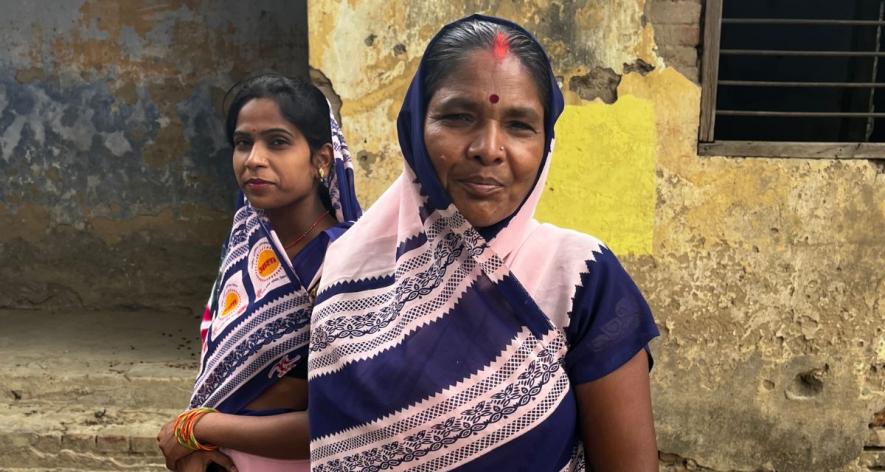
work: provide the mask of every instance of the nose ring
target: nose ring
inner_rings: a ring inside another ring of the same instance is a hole
[[[505,150],[504,149],[504,146],[500,146],[499,149],[501,151]]]

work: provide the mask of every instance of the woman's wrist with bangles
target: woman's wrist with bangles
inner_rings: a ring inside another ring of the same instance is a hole
[[[178,444],[185,448],[195,451],[211,451],[217,449],[217,446],[209,444],[202,444],[197,438],[194,431],[196,424],[208,414],[218,412],[214,408],[200,407],[187,410],[178,415],[175,421],[173,431]]]

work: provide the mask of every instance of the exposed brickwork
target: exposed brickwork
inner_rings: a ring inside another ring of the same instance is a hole
[[[878,427],[876,428],[871,428],[870,435],[868,440],[866,444],[867,447],[872,447],[885,448],[885,428]]]
[[[701,43],[701,34],[702,0],[649,0],[646,7],[646,19],[651,22],[655,33],[655,41],[658,47],[658,53],[664,60],[667,65],[675,68],[684,75],[695,82],[699,82],[699,59],[698,48]]]
[[[70,432],[62,434],[56,433],[0,433],[0,471],[5,470],[2,466],[19,467],[53,467],[64,464],[72,470],[93,470],[99,466],[113,466],[112,468],[125,464],[138,470],[162,470],[163,458],[157,446],[154,434],[127,435],[125,428],[102,431],[95,433]]]
[[[699,24],[702,8],[700,0],[675,1],[673,0],[650,0],[649,14],[653,23],[656,21],[662,24]]]
[[[101,452],[106,452],[127,453],[130,451],[129,440],[128,436],[117,434],[111,434],[109,435],[101,435],[97,436],[96,451]]]
[[[885,408],[879,412],[875,413],[870,423],[869,435],[864,444],[864,450],[859,461],[860,465],[872,471],[885,470]]]
[[[663,44],[667,46],[688,46],[695,49],[700,43],[700,28],[699,24],[685,25],[671,25],[663,24],[655,28],[655,36],[658,44]]]
[[[43,453],[56,454],[61,450],[62,438],[62,434],[53,433],[45,434],[35,435],[32,440],[31,444],[34,448]]]
[[[130,437],[130,452],[143,455],[159,456],[159,452],[155,438],[151,437],[134,437]]]
[[[697,68],[698,58],[698,51],[695,47],[683,46],[659,46],[659,50],[664,56],[669,58],[671,62],[684,67],[690,67]]]
[[[61,440],[61,448],[76,451],[91,451],[95,450],[96,444],[96,436],[91,434],[77,433],[65,433]]]
[[[873,419],[871,423],[871,427],[885,427],[885,409],[874,414]]]

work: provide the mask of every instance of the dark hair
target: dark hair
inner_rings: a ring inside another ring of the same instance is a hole
[[[225,123],[225,132],[229,143],[233,146],[233,136],[240,111],[250,100],[262,98],[273,100],[278,106],[284,118],[296,127],[305,138],[312,154],[316,152],[324,145],[332,143],[329,104],[321,91],[311,83],[301,79],[288,77],[276,74],[263,74],[246,80],[234,86],[228,92],[236,91],[227,111]],[[326,209],[332,211],[332,204],[329,192],[325,185],[319,185],[319,196]]]
[[[252,99],[265,98],[273,100],[279,107],[282,114],[289,122],[293,124],[306,139],[312,152],[316,152],[323,145],[331,142],[331,131],[329,119],[329,106],[325,97],[319,89],[312,84],[303,80],[275,74],[264,74],[246,80],[232,88],[236,92],[227,110],[225,125],[226,136],[229,143],[233,146],[233,137],[239,113],[243,106]]]
[[[528,70],[536,86],[546,114],[550,97],[551,81],[550,68],[546,54],[539,44],[525,33],[509,26],[478,19],[470,19],[453,25],[441,33],[428,48],[423,58],[424,76],[423,86],[424,90],[423,100],[426,105],[445,79],[456,69],[469,53],[477,49],[493,49],[497,33],[502,33],[508,42],[510,50]]]

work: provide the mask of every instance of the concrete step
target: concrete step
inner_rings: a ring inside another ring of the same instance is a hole
[[[182,408],[188,401],[193,383],[193,375],[197,368],[195,364],[180,368],[132,363],[111,363],[88,373],[72,369],[61,372],[46,372],[39,377],[27,372],[0,371],[0,402],[36,401],[68,403],[84,406],[89,405],[96,407],[136,407],[140,405],[155,408]],[[44,372],[35,367],[30,369],[37,372]],[[22,369],[28,369],[27,364],[23,364]]]
[[[152,312],[109,312],[59,313],[24,311],[0,311],[0,401],[39,400],[101,406],[168,408],[180,408],[187,402],[197,367],[198,345],[198,322],[191,314]]]
[[[133,410],[109,408],[99,410],[63,405],[58,402],[46,402],[30,401],[0,407],[0,468],[40,468],[53,470],[60,468],[79,470],[165,470],[163,461],[156,444],[156,435],[162,425],[180,410],[160,409],[144,409]]]
[[[198,320],[191,313],[135,312],[89,312],[71,313],[0,310],[0,470],[143,471],[165,470],[155,439],[159,427],[186,406],[197,367],[198,345]]]

